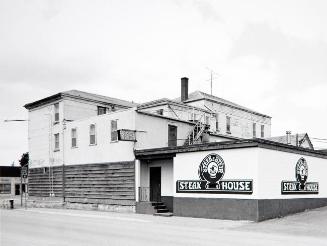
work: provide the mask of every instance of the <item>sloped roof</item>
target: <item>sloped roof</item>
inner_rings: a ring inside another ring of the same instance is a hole
[[[297,134],[299,143],[301,146],[301,142],[307,141],[310,147],[310,149],[314,149],[310,139],[307,133],[300,133],[302,134]],[[276,142],[280,143],[287,144],[287,136],[285,135],[281,136],[277,136],[275,137],[265,138],[265,139]],[[290,135],[290,144],[294,146],[297,146],[296,139],[296,134],[292,135]]]
[[[62,98],[67,97],[85,100],[108,104],[119,105],[125,107],[133,107],[137,105],[136,103],[131,102],[124,100],[119,99],[100,95],[81,91],[77,90],[71,90],[67,91],[61,92],[51,96],[24,105],[25,108],[30,109],[49,103]]]
[[[162,98],[160,99],[154,100],[149,102],[138,104],[137,109],[143,109],[150,108],[163,105],[172,105],[179,106],[185,108],[193,109],[193,108],[197,110],[210,113],[211,112],[205,109],[189,105],[179,102],[175,100],[171,100],[167,98]]]
[[[192,102],[196,101],[201,100],[206,100],[213,101],[220,104],[232,107],[238,109],[248,112],[256,114],[262,116],[266,117],[271,118],[270,116],[257,112],[253,110],[240,105],[227,100],[219,97],[215,96],[199,91],[194,91],[188,95],[188,99],[183,102],[186,103]],[[179,98],[175,99],[175,100],[180,102],[182,100]]]

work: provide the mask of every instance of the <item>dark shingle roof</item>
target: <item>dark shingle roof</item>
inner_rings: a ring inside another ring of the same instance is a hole
[[[135,103],[124,100],[119,99],[100,95],[81,91],[77,90],[71,90],[67,91],[61,92],[51,96],[24,105],[25,108],[30,109],[43,105],[47,104],[64,97],[74,98],[79,99],[97,102],[98,103],[103,103],[107,104],[118,105],[128,108],[137,106],[137,104]]]

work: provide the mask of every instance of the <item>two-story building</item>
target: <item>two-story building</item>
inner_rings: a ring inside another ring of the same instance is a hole
[[[164,212],[173,211],[178,215],[193,216],[180,211],[183,202],[177,204],[181,195],[177,191],[177,175],[181,180],[184,173],[191,176],[185,162],[175,162],[177,153],[205,151],[214,148],[224,150],[232,148],[258,148],[256,144],[242,144],[247,139],[270,137],[271,117],[254,111],[226,100],[200,92],[188,93],[188,78],[181,78],[181,97],[177,99],[162,99],[140,104],[78,91],[63,92],[25,105],[29,112],[29,151],[30,155],[29,174],[29,199],[31,204],[37,205],[46,201],[51,205],[71,207],[88,207],[111,210],[146,212]],[[257,175],[258,154],[251,154],[254,162],[249,166],[252,179]],[[252,215],[256,210],[251,202],[251,213],[238,218],[260,219]],[[254,199],[258,197],[251,187],[251,192],[245,193]],[[240,152],[235,152],[234,163],[238,158]],[[211,195],[200,196],[200,198],[207,198]],[[151,202],[157,202],[154,209]],[[192,213],[198,213],[195,208]],[[219,195],[213,197],[218,200]],[[222,198],[226,199],[226,193]]]

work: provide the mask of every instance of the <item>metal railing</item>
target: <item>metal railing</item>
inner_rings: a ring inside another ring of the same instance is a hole
[[[139,201],[142,202],[146,202],[150,201],[150,187],[138,187],[139,191]]]

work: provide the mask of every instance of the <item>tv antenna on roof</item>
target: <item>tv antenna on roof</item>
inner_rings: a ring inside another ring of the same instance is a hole
[[[213,92],[212,94],[213,81],[218,78],[216,76],[220,77],[221,75],[215,72],[214,71],[214,70],[208,67],[206,67],[207,71],[208,69],[210,73],[210,79],[209,79],[205,81],[210,81],[210,91],[212,96]]]

